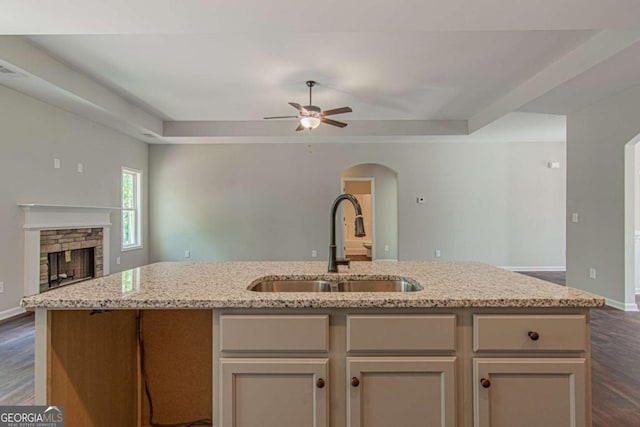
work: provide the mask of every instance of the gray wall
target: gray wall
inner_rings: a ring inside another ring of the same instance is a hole
[[[380,165],[370,164],[362,164],[350,168],[342,174],[342,178],[366,177],[370,177],[374,178],[374,199],[375,239],[373,243],[375,248],[376,260],[387,259],[398,259],[398,199],[397,174],[389,168]],[[385,253],[384,248],[385,244],[389,246],[389,251]]]
[[[4,281],[5,291],[0,297],[0,313],[19,306],[19,300],[23,296],[24,234],[24,213],[17,205],[24,202],[81,205],[120,206],[121,167],[125,165],[142,170],[144,180],[148,183],[148,148],[146,144],[4,87],[0,85],[0,201],[0,281]],[[110,237],[112,272],[148,263],[148,244],[143,249],[120,254],[120,216],[116,213],[111,213],[112,233]],[[53,169],[53,158],[61,159],[61,169]],[[78,162],[84,163],[84,173],[78,174],[75,169]],[[116,265],[115,258],[121,255],[122,265]],[[143,200],[148,200],[146,184]],[[144,239],[149,234],[145,228]]]
[[[181,146],[157,145],[150,147],[151,260],[184,260],[184,250],[189,249],[193,260],[311,260],[311,250],[318,250],[319,259],[328,259],[330,205],[339,191],[340,175],[349,167],[363,163],[380,163],[398,172],[398,224],[399,256],[401,260],[433,259],[436,247],[442,251],[442,259],[477,260],[504,266],[565,266],[565,170],[546,168],[547,161],[565,162],[564,143],[442,143],[314,144],[310,153],[306,144],[185,145]],[[416,204],[416,196],[426,197],[426,204]]]
[[[579,213],[579,223],[567,223],[567,285],[596,293],[619,303],[634,304],[634,288],[631,282],[625,286],[625,257],[625,169],[625,146],[640,133],[640,85],[603,100],[585,109],[569,115],[567,121],[567,151],[568,155],[567,200],[567,210],[569,215],[573,212]],[[589,268],[596,268],[597,276],[595,280],[589,278]],[[628,271],[626,280],[633,281],[633,275]],[[629,220],[633,225],[633,214]],[[633,251],[632,246],[626,250]]]

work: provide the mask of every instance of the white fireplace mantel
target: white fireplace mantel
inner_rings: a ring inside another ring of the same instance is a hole
[[[110,271],[110,258],[109,254],[110,244],[110,229],[111,225],[110,216],[112,211],[122,210],[118,207],[105,207],[97,206],[42,204],[33,203],[23,203],[18,205],[25,211],[25,220],[24,224],[25,234],[24,289],[25,295],[31,295],[39,293],[40,259],[40,230],[76,229],[85,228],[103,228],[103,274],[107,275]]]
[[[19,205],[25,212],[25,221],[24,228],[37,230],[48,229],[85,228],[95,228],[107,226],[111,226],[110,217],[110,212],[116,210],[121,210],[121,208],[113,207],[83,206],[63,205],[24,203]]]

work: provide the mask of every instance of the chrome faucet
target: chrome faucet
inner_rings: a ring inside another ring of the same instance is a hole
[[[341,201],[345,200],[349,200],[354,207],[356,215],[355,220],[355,237],[362,237],[366,236],[361,207],[359,203],[353,195],[345,193],[338,196],[333,203],[331,211],[331,235],[329,253],[329,257],[328,272],[338,272],[338,264],[348,264],[349,260],[342,260],[338,261],[336,258],[336,215],[338,207]]]

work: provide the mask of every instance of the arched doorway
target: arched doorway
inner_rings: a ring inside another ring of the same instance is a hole
[[[355,260],[399,260],[398,229],[398,193],[397,172],[383,165],[375,163],[366,163],[353,166],[343,171],[340,178],[341,192],[350,192],[358,199],[363,209],[365,228],[367,235],[362,238],[355,237],[353,233],[353,210],[348,207],[342,206],[341,216],[343,225],[340,229],[340,240],[342,244],[339,249],[339,253]]]

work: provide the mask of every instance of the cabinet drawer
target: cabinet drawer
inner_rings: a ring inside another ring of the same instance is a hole
[[[455,315],[349,315],[347,319],[347,351],[455,351],[455,336],[456,320]]]
[[[257,351],[312,352],[327,352],[328,348],[329,319],[328,315],[221,315],[220,319],[220,351]]]
[[[587,330],[586,317],[582,315],[474,315],[473,329],[474,333],[474,351],[582,351],[587,349]]]

